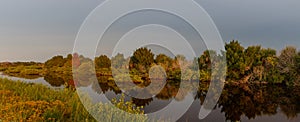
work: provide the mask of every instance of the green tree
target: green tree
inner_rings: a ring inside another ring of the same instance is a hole
[[[281,83],[283,81],[283,77],[280,73],[280,71],[277,67],[278,63],[278,57],[276,55],[276,50],[268,48],[269,49],[262,49],[261,52],[263,65],[264,69],[263,76],[263,80],[264,80],[270,83]]]
[[[161,54],[157,55],[155,59],[155,63],[162,66],[166,71],[170,70],[170,69],[172,65],[172,58],[169,57],[164,54]]]
[[[64,71],[63,70],[64,78],[65,78],[69,80],[73,79],[72,78],[72,61],[73,57],[72,54],[68,54],[66,58],[65,57],[65,62],[63,67]]]
[[[49,60],[48,59],[45,63],[45,68],[49,69],[53,67],[63,67],[65,62],[67,61],[62,57],[64,56],[55,56]]]
[[[133,55],[130,59],[130,68],[132,69],[136,69],[140,72],[143,73],[147,73],[148,71],[151,67],[151,66],[154,62],[154,54],[152,53],[150,49],[144,48],[140,48],[136,50]]]
[[[72,54],[68,54],[67,56],[67,60],[72,60],[73,57]]]
[[[227,75],[227,80],[231,81],[232,80],[237,81],[235,80],[240,80],[244,77],[246,69],[246,66],[244,56],[244,47],[242,47],[238,41],[234,41],[234,40],[225,45],[226,53],[226,57],[228,70]]]
[[[261,81],[263,77],[264,69],[263,65],[262,67],[263,62],[262,61],[261,46],[249,46],[246,50],[245,48],[244,57],[246,67],[246,71],[245,75],[248,75],[250,78],[249,82],[257,80]]]
[[[102,55],[100,56],[95,58],[95,62],[96,68],[110,68],[111,66],[111,61],[106,55]]]
[[[257,66],[261,66],[262,64],[262,57],[261,50],[261,46],[249,46],[245,51],[244,56],[245,54],[245,62],[248,67],[248,68]]]
[[[198,58],[198,63],[200,71],[200,77],[201,81],[210,81],[211,77],[212,64],[212,60],[210,59],[215,58],[216,58],[217,54],[216,51],[211,50],[208,50],[204,51],[202,55]],[[213,56],[212,58],[210,57]]]
[[[211,50],[208,50],[204,51],[202,55],[198,58],[199,69],[202,70],[208,71],[211,70],[212,61],[211,60],[213,57],[214,59],[218,56],[217,55],[216,51]],[[210,57],[213,56],[212,58]]]

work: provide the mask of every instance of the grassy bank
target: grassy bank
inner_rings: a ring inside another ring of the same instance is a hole
[[[17,81],[13,81],[6,79],[0,79],[0,121],[75,121],[73,122],[81,121],[96,121],[84,108],[79,99],[78,95],[73,91],[68,89],[60,90],[59,91],[50,89],[42,85],[36,84],[28,84]],[[134,118],[129,118],[128,116],[120,114],[114,109],[110,107],[106,104],[99,103],[95,109],[100,109],[104,112],[98,114],[102,120],[99,121],[125,121],[123,120],[132,121],[144,121],[148,118],[144,117]],[[124,102],[124,100],[118,100],[114,102],[119,108],[126,108],[125,111],[133,111],[137,113],[144,113],[140,109],[133,106],[131,102]]]

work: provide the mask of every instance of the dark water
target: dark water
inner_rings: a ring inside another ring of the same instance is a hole
[[[200,108],[205,98],[209,84],[202,83],[201,87],[195,95],[195,100],[192,105],[183,117],[178,121],[215,121],[219,122],[228,121],[235,121],[276,122],[291,121],[298,122],[300,121],[300,117],[298,116],[300,112],[300,88],[286,88],[285,86],[275,85],[246,85],[232,86],[226,85],[219,100],[217,105],[210,115],[205,118],[206,119],[200,120],[197,118],[199,113]],[[159,110],[168,105],[171,100],[175,100],[179,101],[183,100],[188,93],[188,90],[178,91],[179,87],[179,84],[173,83],[168,83],[160,93],[153,98],[144,100],[132,99],[138,105],[145,106],[145,113],[150,113]],[[109,81],[106,83],[100,83],[100,86],[104,93],[112,91],[116,94],[120,94],[121,92],[115,84]],[[175,97],[177,93],[181,95],[179,97]],[[116,97],[111,95],[107,95],[107,97]],[[194,86],[197,84],[190,83]]]
[[[209,84],[203,83],[196,94],[194,92],[195,100],[189,109],[179,121],[198,121],[209,122],[214,121],[218,122],[229,121],[243,121],[266,122],[283,122],[287,121],[296,122],[300,122],[300,88],[286,88],[285,86],[275,85],[246,85],[232,86],[226,85],[215,109],[203,120],[198,119],[199,110],[204,100]],[[153,98],[149,99],[132,99],[135,104],[139,106],[144,106],[145,113],[149,113],[157,111],[165,107],[173,100],[182,101],[190,91],[188,86],[187,90],[179,91],[179,83],[170,82],[166,84],[162,91]],[[92,86],[93,90],[92,92],[96,93],[105,94],[109,100],[110,99],[119,96],[122,92],[113,81],[109,81],[107,77],[102,77],[98,79],[100,84],[93,84],[100,86],[101,90],[97,87]],[[34,79],[27,79],[7,76],[0,74],[0,77],[5,77],[14,80],[20,80],[29,83],[39,83],[55,89],[61,89],[65,87],[63,85],[66,79],[50,76],[42,77]],[[190,83],[193,85],[198,85],[196,84]],[[177,93],[179,96],[175,97]]]

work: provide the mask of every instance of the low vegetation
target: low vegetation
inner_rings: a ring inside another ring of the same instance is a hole
[[[32,62],[18,62],[12,63],[6,62],[8,63],[1,63],[0,66],[0,71],[8,75],[20,77],[25,76],[31,75],[34,76],[43,76],[44,72],[44,67],[43,69],[44,64],[40,63]]]
[[[6,79],[0,79],[0,121],[89,121],[96,121],[82,105],[78,96],[72,89],[56,90],[49,89],[45,86],[37,84],[28,84],[17,81],[13,81]],[[146,121],[147,117],[145,115],[144,117],[130,118],[123,114],[116,114],[117,110],[112,108],[107,104],[100,103],[95,106],[89,106],[99,109],[100,113],[98,118],[102,118],[103,119],[98,121],[121,121],[125,120]],[[138,114],[143,114],[143,111],[139,108],[135,107],[131,101],[126,102],[122,96],[120,100],[116,99],[112,100],[113,105],[114,104],[122,110]]]

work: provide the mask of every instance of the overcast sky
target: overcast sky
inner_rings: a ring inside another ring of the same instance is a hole
[[[74,41],[77,33],[82,23],[86,17],[94,8],[100,4],[103,0],[51,0],[47,1],[35,0],[0,0],[0,62],[5,61],[44,61],[55,55],[65,55],[72,52]],[[228,42],[233,39],[239,40],[243,46],[254,45],[260,45],[280,50],[287,45],[291,45],[300,48],[300,0],[196,0],[210,15],[217,26],[224,41]]]

